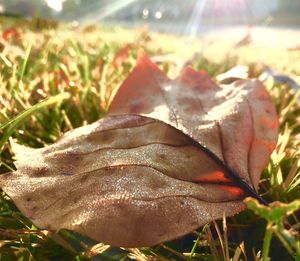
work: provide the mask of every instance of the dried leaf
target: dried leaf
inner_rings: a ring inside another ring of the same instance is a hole
[[[19,170],[1,176],[0,183],[2,188],[14,201],[21,211],[39,227],[54,230],[62,228],[70,229],[112,245],[131,246],[152,245],[184,234],[204,223],[221,216],[224,211],[228,215],[243,208],[243,203],[236,200],[244,198],[244,191],[234,184],[221,165],[217,162],[204,150],[195,146],[194,141],[179,131],[161,122],[141,116],[128,115],[108,117],[93,124],[68,132],[56,143],[46,148],[32,149],[12,144],[17,160],[15,164]],[[219,180],[219,184],[210,181],[211,172]]]
[[[115,55],[112,62],[116,69],[120,67],[125,63],[128,58],[129,52],[132,47],[131,44],[125,44]]]
[[[260,173],[276,143],[277,135],[277,122],[275,110],[268,95],[261,84],[256,81],[239,81],[231,85],[218,87],[204,71],[199,73],[188,68],[183,71],[178,79],[170,80],[153,64],[144,55],[132,73],[120,88],[111,106],[111,115],[92,124],[70,131],[53,145],[39,149],[33,149],[12,143],[12,148],[16,156],[17,172],[0,175],[0,186],[12,198],[19,209],[39,227],[56,231],[62,228],[73,230],[97,240],[114,246],[135,247],[152,245],[179,237],[212,220],[235,214],[246,207],[242,200],[249,195],[260,199],[253,187],[257,187]]]
[[[20,37],[20,33],[15,29],[17,28],[12,27],[7,29],[2,33],[2,38],[7,41],[14,38],[18,38]]]
[[[133,72],[128,77],[120,88],[110,107],[110,114],[139,114],[161,120],[175,127],[191,137],[212,152],[236,173],[247,183],[257,188],[261,172],[267,163],[271,153],[275,148],[278,135],[278,121],[275,108],[269,95],[262,84],[256,80],[239,80],[227,85],[217,86],[205,71],[196,72],[191,68],[185,68],[177,79],[171,80],[154,64],[146,56],[142,56]]]

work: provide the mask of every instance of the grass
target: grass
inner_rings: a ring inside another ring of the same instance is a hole
[[[175,76],[181,68],[173,60],[186,60],[201,49],[202,53],[190,61],[192,66],[197,69],[206,69],[213,77],[240,63],[249,64],[252,70],[252,76],[258,77],[264,65],[288,73],[300,73],[299,51],[270,50],[248,46],[233,50],[228,43],[212,43],[208,45],[198,40],[150,33],[144,30],[129,30],[96,26],[75,27],[71,25],[59,25],[54,22],[22,20],[13,20],[1,17],[0,24],[0,101],[0,173],[14,170],[13,157],[8,140],[13,137],[18,143],[33,147],[41,147],[55,142],[64,132],[95,121],[105,115],[113,96],[119,85],[126,77],[135,64],[138,49],[142,48],[152,56],[163,58],[160,64],[161,68],[170,76]],[[272,155],[271,159],[262,176],[259,193],[270,202],[279,201],[283,203],[267,209],[253,201],[249,201],[249,209],[233,217],[208,224],[180,239],[150,248],[132,249],[114,248],[101,244],[67,231],[62,231],[58,234],[39,229],[23,216],[6,195],[1,192],[0,201],[0,260],[7,260],[200,260],[269,260],[300,260],[300,242],[299,238],[300,220],[298,198],[300,198],[300,113],[299,90],[297,95],[284,85],[280,85],[270,79],[265,84],[272,96],[277,109],[280,122],[280,135],[276,151]],[[114,65],[116,55],[125,45],[129,44],[128,54],[118,66]],[[5,40],[3,32],[11,32]],[[14,33],[11,28],[15,28],[18,34]],[[278,217],[277,209],[282,210]]]

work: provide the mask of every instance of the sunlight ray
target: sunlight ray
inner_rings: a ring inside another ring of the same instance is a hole
[[[98,21],[102,20],[127,7],[137,1],[138,0],[117,0],[104,5],[103,4],[99,4],[97,5],[85,15],[78,19],[80,21],[87,21],[91,20]]]
[[[201,20],[203,11],[206,5],[207,0],[197,0],[195,4],[195,7],[190,19],[187,24],[185,32],[186,35],[192,36],[196,36],[198,32],[201,25]]]

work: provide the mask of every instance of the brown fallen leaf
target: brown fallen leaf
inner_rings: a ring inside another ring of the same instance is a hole
[[[278,134],[278,121],[275,108],[269,95],[259,80],[239,80],[227,85],[216,85],[205,71],[198,72],[188,67],[184,69],[179,77],[171,81],[156,65],[151,62],[147,56],[143,55],[140,58],[136,67],[119,89],[110,107],[110,115],[121,114],[136,114],[143,115],[160,120],[169,124],[180,130],[211,151],[246,182],[255,188],[257,188],[261,173],[276,145]]]
[[[18,38],[20,37],[20,33],[18,32],[16,28],[12,27],[11,28],[7,28],[2,34],[2,38],[7,41],[14,38]]]
[[[62,228],[73,230],[99,241],[115,246],[133,247],[148,246],[179,237],[212,220],[232,215],[244,209],[245,205],[242,201],[246,196],[252,196],[262,201],[253,188],[258,186],[260,173],[276,143],[278,125],[274,108],[268,95],[261,84],[256,81],[240,81],[228,86],[217,86],[204,71],[199,73],[189,68],[185,69],[177,80],[169,80],[145,55],[139,61],[137,66],[121,87],[111,106],[111,115],[92,124],[68,132],[58,141],[52,145],[41,149],[33,149],[12,143],[12,148],[15,154],[17,171],[0,176],[0,186],[13,200],[19,209],[38,227],[56,231]]]
[[[128,58],[130,50],[133,47],[132,44],[127,43],[116,53],[113,59],[112,63],[116,69],[120,67],[125,63]]]

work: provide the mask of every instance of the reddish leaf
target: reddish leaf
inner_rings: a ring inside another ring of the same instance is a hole
[[[3,39],[7,41],[8,40],[15,38],[19,38],[20,36],[19,32],[13,27],[6,29],[2,34]]]
[[[115,55],[113,61],[113,65],[117,68],[121,66],[122,66],[123,63],[127,60],[129,52],[132,47],[130,44],[125,44],[125,46],[120,49]]]
[[[257,188],[261,172],[269,160],[269,156],[275,147],[278,134],[278,122],[275,109],[270,97],[260,82],[256,80],[242,80],[236,81],[229,85],[218,86],[204,71],[197,72],[190,68],[185,68],[177,79],[171,80],[154,64],[145,56],[141,56],[134,70],[124,82],[114,99],[110,108],[110,114],[139,114],[161,120],[182,131],[210,150],[245,181]]]
[[[39,227],[54,230],[64,228],[73,230],[97,240],[116,246],[136,247],[152,245],[181,236],[212,220],[237,213],[244,208],[243,199],[249,195],[260,199],[253,187],[257,187],[260,173],[275,145],[277,134],[277,122],[274,108],[267,93],[258,81],[239,81],[227,86],[217,86],[205,72],[196,72],[189,68],[185,69],[177,79],[171,81],[146,57],[142,57],[137,66],[121,87],[111,106],[111,115],[93,124],[76,129],[67,133],[55,144],[41,149],[30,149],[13,143],[13,150],[16,155],[17,171],[0,176],[0,184],[3,189],[14,201],[21,211]]]
[[[55,87],[59,86],[63,82],[68,84],[69,83],[69,79],[68,77],[63,70],[57,70],[55,71],[54,72],[54,85]]]

